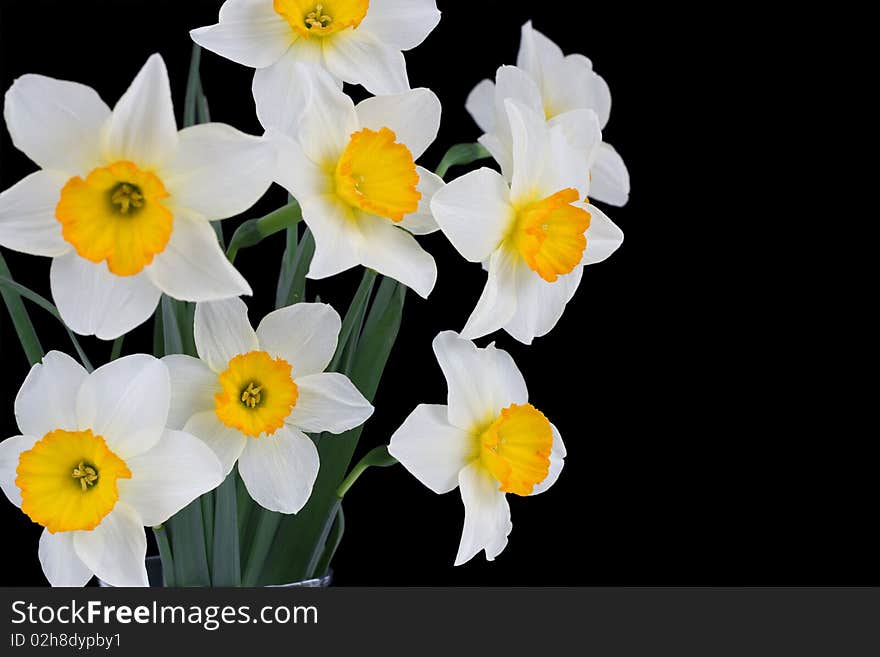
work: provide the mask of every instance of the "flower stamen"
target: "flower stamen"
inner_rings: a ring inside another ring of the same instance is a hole
[[[252,409],[261,403],[262,397],[261,392],[263,387],[259,386],[255,386],[255,382],[250,382],[247,388],[242,392],[241,401],[244,405]]]
[[[138,210],[144,206],[145,200],[140,188],[130,183],[122,182],[115,187],[111,194],[111,203],[117,207],[117,211],[124,215],[128,214],[131,209]]]
[[[326,14],[322,14],[323,10],[323,4],[318,4],[315,9],[307,15],[305,21],[309,28],[321,28],[328,27],[332,21],[332,17]]]
[[[89,488],[97,483],[98,479],[98,473],[94,467],[85,463],[84,461],[80,461],[77,467],[73,468],[72,477],[75,479],[79,480],[83,492],[86,492]]]

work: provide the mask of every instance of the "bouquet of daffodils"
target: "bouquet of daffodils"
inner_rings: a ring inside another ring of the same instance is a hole
[[[536,496],[559,477],[566,452],[559,429],[534,405],[514,360],[493,344],[480,349],[471,341],[501,330],[525,345],[552,330],[581,282],[583,267],[607,259],[622,244],[623,234],[590,199],[621,206],[629,195],[628,173],[618,153],[600,137],[610,109],[609,89],[584,55],[567,55],[529,23],[523,27],[518,62],[475,86],[466,107],[484,133],[478,143],[453,146],[434,173],[416,163],[438,134],[442,104],[429,88],[410,89],[403,52],[418,46],[441,20],[434,0],[227,0],[216,24],[197,29],[181,130],[176,126],[168,73],[160,55],[151,56],[113,109],[90,87],[37,75],[20,76],[6,93],[4,118],[14,144],[40,168],[0,195],[0,246],[49,259],[52,302],[19,284],[0,255],[0,290],[31,368],[13,404],[20,434],[0,442],[0,485],[7,499],[43,528],[38,557],[53,586],[83,586],[94,576],[113,586],[147,586],[145,526],[155,532],[165,586],[249,586],[307,581],[327,574],[344,529],[342,499],[365,468],[400,463],[429,489],[441,494],[458,488],[465,508],[456,566],[483,552],[490,561],[503,550],[512,527],[506,495]],[[408,289],[427,299],[439,272],[416,237],[441,230],[465,260],[483,265],[485,289],[460,334],[444,329],[432,343],[448,388],[446,404],[426,403],[414,408],[389,442],[350,465],[398,330]],[[264,136],[252,136],[211,121],[198,70],[202,48],[255,70],[252,90]],[[253,290],[234,266],[236,254],[278,232],[286,236],[274,311],[255,322],[243,298]],[[305,280],[329,277],[360,266],[364,276],[343,316],[330,305],[305,300]],[[35,306],[54,315],[66,327],[76,357],[56,350],[45,353],[28,314]],[[289,203],[266,216],[246,221],[226,240],[220,220],[247,212],[275,182],[289,191]],[[152,320],[155,353],[123,355],[125,333]],[[113,341],[108,361],[94,368],[76,336]],[[501,171],[483,167],[444,183],[449,168],[492,157]],[[374,96],[355,105],[342,84],[361,85]]]

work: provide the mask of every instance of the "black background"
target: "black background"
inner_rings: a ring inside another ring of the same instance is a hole
[[[493,564],[479,556],[463,567],[453,568],[463,511],[457,492],[436,497],[400,467],[368,472],[345,499],[347,531],[334,565],[340,585],[829,584],[876,583],[876,489],[865,471],[864,436],[832,420],[817,388],[835,386],[812,377],[836,355],[813,320],[792,321],[809,294],[826,309],[834,301],[819,279],[805,280],[789,268],[777,233],[791,218],[779,195],[788,182],[754,127],[771,119],[769,92],[788,78],[777,75],[776,61],[755,53],[755,38],[725,9],[688,11],[663,5],[650,10],[627,3],[438,1],[444,19],[423,45],[406,55],[412,87],[429,86],[445,106],[440,136],[420,162],[432,169],[451,143],[475,140],[480,134],[463,107],[469,90],[503,63],[515,63],[521,24],[530,18],[566,51],[586,54],[611,86],[614,107],[604,138],[618,149],[630,168],[633,192],[626,208],[605,208],[626,234],[626,243],[609,261],[586,269],[582,286],[555,330],[528,349],[502,333],[491,337],[513,354],[529,384],[532,401],[559,426],[570,452],[560,482],[540,498],[511,498],[514,528],[507,548]],[[188,29],[215,22],[219,1],[85,0],[73,3],[38,0],[5,0],[0,7],[0,89],[30,71],[92,85],[112,107],[150,53],[161,52],[169,69],[179,119],[191,46]],[[442,403],[446,386],[429,347],[437,331],[462,328],[485,280],[478,266],[466,264],[439,233],[422,241],[439,262],[439,283],[427,303],[409,294],[401,333],[358,451],[383,443],[417,403]],[[214,119],[259,134],[249,86],[253,71],[205,52],[201,74]],[[42,582],[36,550],[40,529],[5,501],[0,501],[5,565],[0,580],[6,586]],[[254,323],[271,308],[283,240],[280,236],[240,255],[237,264],[256,290],[249,304]],[[0,435],[14,435],[12,400],[28,369],[5,311],[0,314]],[[3,251],[14,274],[23,283],[48,296],[48,260]],[[0,189],[6,189],[35,168],[0,129]],[[351,272],[308,288],[344,311],[361,274]],[[63,332],[37,308],[32,314],[45,347],[71,350]],[[247,217],[259,216],[283,203],[284,192],[276,186]],[[126,340],[126,351],[149,350],[150,327],[145,325]],[[104,363],[111,345],[86,339],[93,362]],[[224,223],[229,236],[237,219]]]

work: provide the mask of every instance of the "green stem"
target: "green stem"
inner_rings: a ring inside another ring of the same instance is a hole
[[[155,536],[160,553],[163,573],[163,587],[174,587],[176,584],[174,573],[174,566],[171,548],[167,530],[163,524],[152,528]]]
[[[302,213],[299,203],[292,199],[290,203],[261,218],[248,221],[239,226],[229,243],[227,251],[227,257],[230,262],[234,262],[239,250],[256,245],[267,237],[296,225],[302,218]]]
[[[125,335],[122,335],[114,341],[110,357],[110,361],[117,360],[120,356],[122,351],[124,340]]]
[[[386,446],[381,446],[375,448],[366,454],[354,467],[348,475],[338,487],[336,493],[338,498],[342,499],[358,478],[370,467],[387,467],[398,463],[397,459],[390,455]]]
[[[342,539],[345,528],[345,520],[342,506],[339,505],[335,521],[326,542],[324,552],[313,572],[313,576],[318,577],[322,577],[328,573],[332,561],[337,551]]]
[[[33,365],[41,361],[44,355],[44,351],[32,323],[29,315],[19,295],[0,286],[0,293],[4,301],[15,328],[21,345],[30,364]],[[0,275],[12,281],[11,273],[1,253],[0,256]]]
[[[197,114],[197,106],[200,89],[199,71],[201,56],[201,47],[194,43],[193,45],[189,70],[185,99],[183,124],[185,128],[196,124]]]
[[[463,143],[452,146],[443,157],[435,173],[441,178],[445,177],[451,167],[470,164],[476,161],[492,157],[490,152],[478,143]]]

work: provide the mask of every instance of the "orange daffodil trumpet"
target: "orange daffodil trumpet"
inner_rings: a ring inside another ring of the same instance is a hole
[[[179,354],[163,358],[171,374],[172,403],[168,426],[181,428],[203,440],[219,458],[227,475],[238,461],[238,471],[252,498],[266,509],[288,514],[298,512],[308,500],[320,466],[316,446],[304,432],[327,432],[338,434],[363,424],[374,410],[345,375],[324,372],[336,349],[341,320],[331,306],[318,303],[301,303],[269,313],[254,331],[249,321],[245,304],[237,298],[225,301],[197,304],[193,329],[199,359]]]
[[[531,404],[524,379],[509,354],[490,345],[483,350],[452,332],[439,333],[433,342],[434,351],[447,382],[447,405],[421,404],[413,411],[391,438],[389,451],[414,477],[439,495],[459,488],[465,508],[464,527],[455,565],[462,565],[482,550],[490,562],[504,550],[512,527],[509,506],[506,497],[508,493],[524,496],[536,495],[549,489],[561,473],[566,452],[560,433],[541,411]]]
[[[416,89],[400,94],[369,98],[356,106],[349,96],[340,91],[327,75],[302,65],[299,70],[301,83],[308,86],[308,94],[256,96],[258,107],[274,107],[274,117],[265,125],[279,152],[278,182],[299,200],[305,221],[315,236],[316,251],[307,276],[314,279],[329,277],[361,264],[407,285],[423,297],[427,297],[436,283],[437,271],[434,259],[418,245],[412,234],[426,234],[439,229],[430,212],[431,197],[444,185],[440,178],[414,163],[435,139],[440,125],[441,105],[435,94],[427,89]]]
[[[156,357],[134,354],[114,361],[90,374],[70,357],[54,350],[32,368],[15,401],[15,415],[21,435],[0,442],[0,486],[8,499],[44,529],[39,546],[39,557],[46,577],[53,586],[84,586],[94,574],[113,586],[147,586],[145,560],[147,545],[144,525],[157,526],[222,481],[221,465],[210,449],[187,432],[166,429],[171,391],[168,369]]]
[[[269,187],[275,163],[273,148],[262,140],[221,124],[204,124],[177,132],[167,72],[161,56],[152,55],[112,112],[92,88],[32,74],[19,78],[6,94],[4,116],[14,144],[42,168],[0,195],[0,245],[14,250],[53,258],[50,275],[52,294],[64,322],[76,333],[112,340],[147,320],[155,309],[162,293],[186,301],[212,300],[252,293],[249,285],[225,258],[209,222],[242,213],[257,201]]]
[[[517,100],[542,115],[553,125],[562,124],[576,135],[579,128],[578,110],[590,109],[596,112],[600,128],[604,129],[610,117],[611,98],[608,86],[604,79],[594,72],[591,61],[582,55],[576,54],[565,56],[560,48],[528,22],[522,27],[522,37],[516,67],[507,66],[499,68],[495,83],[485,79],[477,85],[468,97],[466,107],[480,128],[486,133],[479,140],[493,155],[506,172],[509,168],[512,148],[504,103],[508,99]],[[600,141],[590,155],[591,197],[615,206],[624,206],[629,198],[630,184],[628,171],[621,157],[611,145]]]

